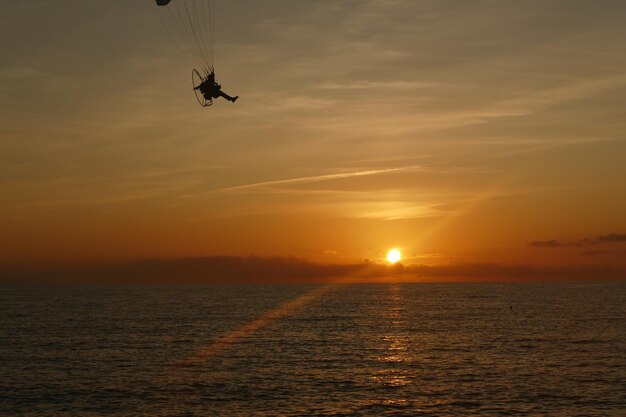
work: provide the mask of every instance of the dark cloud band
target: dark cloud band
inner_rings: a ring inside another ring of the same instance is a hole
[[[527,246],[539,248],[557,248],[580,247],[591,245],[610,243],[621,243],[626,242],[626,234],[613,233],[593,238],[586,238],[575,241],[568,242],[564,242],[556,240],[536,241],[530,242]]]

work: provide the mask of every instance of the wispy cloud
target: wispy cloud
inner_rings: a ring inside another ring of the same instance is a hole
[[[20,67],[5,67],[0,69],[0,79],[9,80],[14,80],[29,79],[35,77],[40,77],[46,74],[37,69],[32,68]]]
[[[560,103],[596,95],[605,91],[626,86],[626,75],[620,74],[619,75],[596,79],[574,82],[564,86],[545,90],[501,102],[498,106],[506,110],[502,113],[513,115],[523,115],[542,110],[547,107],[555,105]]]
[[[395,81],[360,81],[341,83],[324,83],[319,86],[320,89],[333,90],[353,90],[376,89],[413,89],[435,87],[441,86],[439,83],[432,82],[410,81],[402,81],[399,80]]]
[[[312,176],[308,176],[268,181],[258,182],[224,188],[217,190],[221,192],[230,191],[235,191],[259,188],[280,185],[286,185],[308,183],[327,181],[332,180],[376,175],[400,172],[408,172],[421,170],[425,170],[425,167],[417,165],[403,167],[380,169],[365,170],[327,174]]]

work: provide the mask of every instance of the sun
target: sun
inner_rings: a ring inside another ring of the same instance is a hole
[[[397,249],[391,249],[387,254],[387,261],[393,264],[398,262],[401,258],[401,252]]]

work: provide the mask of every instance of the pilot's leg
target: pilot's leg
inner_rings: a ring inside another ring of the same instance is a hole
[[[225,93],[221,91],[218,92],[219,96],[224,98],[229,101],[234,102],[237,100],[238,96],[234,97],[234,98]]]

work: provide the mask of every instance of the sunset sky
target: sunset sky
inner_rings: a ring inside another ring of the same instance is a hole
[[[400,248],[405,265],[493,264],[564,267],[597,265],[626,267],[626,5],[625,1],[522,1],[366,0],[342,1],[216,0],[215,45],[217,79],[228,94],[241,96],[235,105],[220,99],[210,108],[200,108],[191,91],[190,67],[164,31],[153,1],[22,0],[2,3],[0,29],[0,265],[56,263],[110,262],[216,256],[294,257],[325,264],[383,263],[389,248]]]

